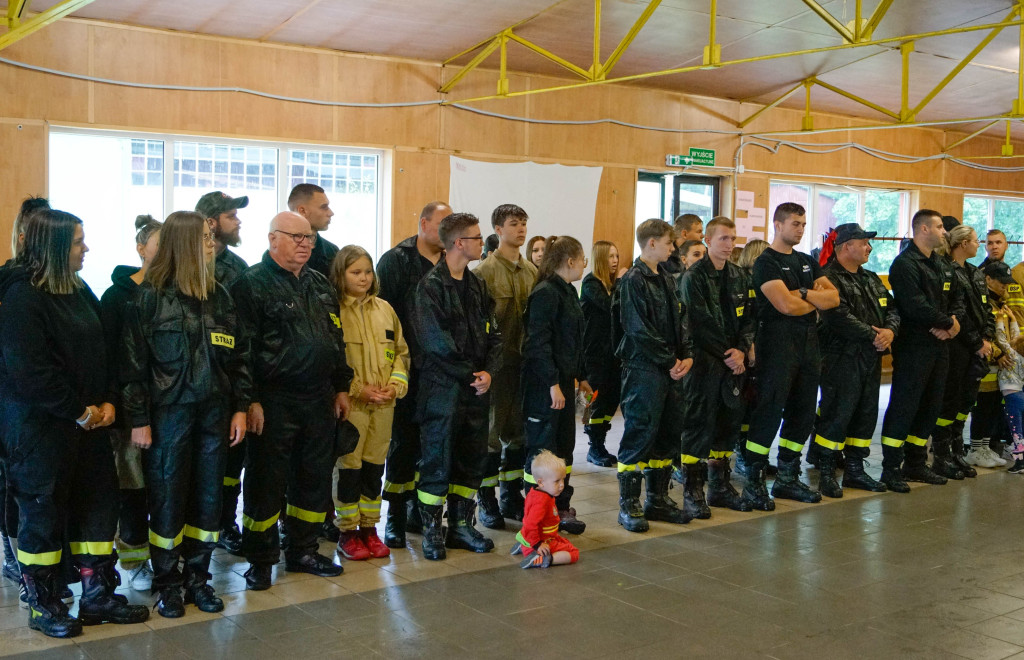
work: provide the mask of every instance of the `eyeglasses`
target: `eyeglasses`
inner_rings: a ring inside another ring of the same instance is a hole
[[[481,235],[477,235],[479,236],[466,236],[460,237],[455,240],[483,240],[483,236]]]
[[[214,242],[214,236],[210,233],[203,233],[202,238],[204,242]]]
[[[290,237],[294,242],[296,246],[300,246],[305,239],[308,242],[311,247],[315,245],[317,237],[316,233],[307,234],[286,232],[282,230],[273,230],[274,232],[284,234]]]

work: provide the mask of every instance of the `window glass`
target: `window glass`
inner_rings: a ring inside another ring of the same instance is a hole
[[[992,203],[994,228],[1000,229],[1006,234],[1008,245],[1004,260],[1011,268],[1022,262],[1022,248],[1021,241],[1024,241],[1024,202],[1002,199],[993,199]]]
[[[906,193],[895,191],[887,191],[867,190],[864,199],[864,218],[863,225],[865,230],[877,232],[877,237],[872,242],[872,252],[869,260],[865,267],[870,270],[884,273],[888,271],[892,261],[898,254],[900,240],[883,240],[883,237],[898,239],[901,235],[900,218],[905,213]]]
[[[986,257],[985,243],[989,226],[990,208],[990,200],[983,198],[965,196],[962,222],[976,230],[981,246],[977,256],[969,261],[975,265],[979,265]]]
[[[766,219],[768,241],[772,240],[774,231],[773,219],[775,211],[780,204],[788,202],[800,204],[806,211],[810,205],[811,186],[788,183],[780,183],[772,182],[770,189],[770,205]],[[814,229],[809,225],[805,230],[803,240],[796,249],[805,252],[809,252]]]
[[[652,181],[640,179],[637,184],[637,192],[635,208],[635,225],[637,226],[645,220],[653,218],[660,218],[664,219],[662,202],[664,183],[660,181]]]

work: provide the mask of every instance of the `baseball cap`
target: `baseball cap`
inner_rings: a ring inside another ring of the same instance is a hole
[[[836,233],[835,245],[837,246],[850,240],[859,239],[870,239],[876,236],[878,232],[870,231],[866,231],[855,223],[846,223],[837,226],[835,229]]]
[[[984,266],[983,271],[986,276],[996,280],[1004,284],[1012,284],[1016,283],[1007,264],[1001,261],[990,261]]]
[[[246,196],[242,196],[233,198],[220,191],[215,191],[203,195],[196,204],[195,210],[200,213],[206,218],[218,218],[220,214],[236,209],[246,207],[250,199]]]

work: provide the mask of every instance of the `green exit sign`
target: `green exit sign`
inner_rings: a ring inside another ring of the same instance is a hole
[[[689,155],[675,154],[666,155],[666,165],[671,166],[715,166],[715,150],[711,149],[689,148]]]

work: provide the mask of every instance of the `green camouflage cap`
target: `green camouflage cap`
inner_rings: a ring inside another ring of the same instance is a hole
[[[246,196],[242,196],[234,198],[220,191],[213,191],[202,196],[196,205],[195,210],[200,213],[206,218],[219,218],[220,214],[233,210],[246,207],[250,199]]]

